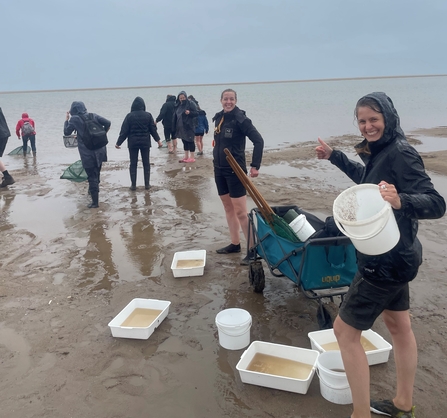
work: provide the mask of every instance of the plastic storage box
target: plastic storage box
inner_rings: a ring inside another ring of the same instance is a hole
[[[174,277],[181,277],[200,276],[204,274],[204,269],[206,262],[206,250],[197,250],[193,251],[175,252],[171,267]],[[188,260],[201,260],[202,262],[199,266],[187,267],[178,267],[178,261],[186,261]]]
[[[242,382],[250,384],[302,394],[306,394],[315,373],[316,361],[319,355],[318,351],[314,350],[259,341],[254,341],[243,353],[236,367],[240,374]],[[256,353],[260,353],[281,358],[300,362],[312,366],[309,376],[304,380],[252,371],[247,369],[254,357]]]
[[[110,327],[113,337],[129,338],[136,339],[148,339],[154,331],[167,316],[171,302],[160,300],[136,298],[131,301],[108,325]],[[136,327],[122,326],[123,322],[129,317],[136,308],[141,308],[161,311],[150,324],[149,326],[143,327]]]
[[[392,348],[392,345],[388,343],[385,339],[375,332],[370,329],[362,332],[362,336],[372,343],[378,349],[365,352],[370,366],[376,364],[385,363],[388,361],[390,352]],[[308,333],[308,336],[311,342],[312,349],[318,350],[320,352],[327,351],[321,346],[329,343],[336,342],[336,338],[332,328],[326,330],[316,331]]]

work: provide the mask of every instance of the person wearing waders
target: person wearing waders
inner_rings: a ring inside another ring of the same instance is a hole
[[[88,118],[88,112],[83,102],[79,101],[74,101],[71,106],[70,110],[66,115],[66,120],[64,124],[64,135],[71,135],[75,130],[77,133],[78,149],[83,167],[88,177],[89,189],[89,193],[93,201],[87,206],[90,208],[99,208],[99,194],[100,172],[102,167],[102,163],[107,161],[107,150],[105,146],[95,150],[91,150],[87,148],[83,141],[84,130],[85,124],[84,119]],[[110,128],[111,122],[105,118],[92,112],[93,117],[99,124],[103,126],[106,133]]]

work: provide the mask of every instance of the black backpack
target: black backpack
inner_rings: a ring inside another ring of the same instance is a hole
[[[107,134],[103,126],[95,120],[93,114],[89,113],[86,117],[79,115],[84,122],[84,132],[82,136],[82,140],[85,146],[90,150],[96,150],[101,148],[108,144]]]

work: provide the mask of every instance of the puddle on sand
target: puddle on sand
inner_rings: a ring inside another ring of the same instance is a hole
[[[51,195],[30,197],[22,194],[17,194],[10,203],[7,217],[7,221],[18,229],[24,229],[39,237],[43,238],[52,239],[56,236],[65,235],[67,231],[64,221],[79,211],[75,202],[63,196],[57,196]]]

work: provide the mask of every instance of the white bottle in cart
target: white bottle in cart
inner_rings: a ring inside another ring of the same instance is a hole
[[[312,235],[316,232],[312,226],[307,220],[305,215],[303,214],[298,215],[294,209],[290,209],[283,218],[287,221],[293,218],[293,221],[288,222],[293,231],[300,241],[304,242]]]

